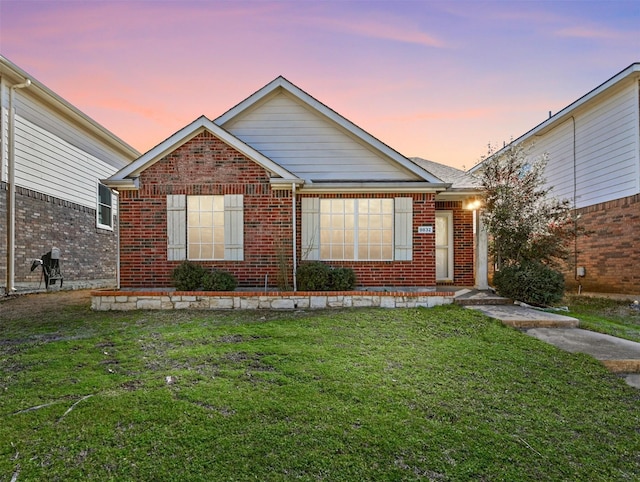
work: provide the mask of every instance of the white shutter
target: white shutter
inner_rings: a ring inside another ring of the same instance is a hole
[[[401,261],[412,260],[413,242],[413,233],[412,198],[408,197],[403,197],[399,198],[395,198],[395,217],[394,230],[395,252],[394,259]]]
[[[224,259],[234,261],[244,261],[243,240],[244,227],[243,206],[243,195],[224,195],[224,241],[225,245],[224,254]]]
[[[301,241],[301,254],[302,260],[319,260],[320,220],[320,198],[301,198],[301,203],[302,215],[301,220],[302,224]]]
[[[186,240],[186,195],[167,195],[167,259],[170,261],[185,260],[187,251]]]

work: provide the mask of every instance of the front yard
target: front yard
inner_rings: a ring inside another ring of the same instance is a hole
[[[472,311],[451,306],[428,309],[356,309],[339,311],[255,312],[176,311],[93,312],[84,304],[41,315],[3,317],[0,328],[0,480],[330,480],[637,480],[640,476],[640,394],[590,357],[565,353]]]

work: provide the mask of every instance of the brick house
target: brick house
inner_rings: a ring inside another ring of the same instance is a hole
[[[571,201],[578,216],[578,225],[588,233],[578,237],[572,249],[572,255],[565,272],[565,279],[568,286],[576,290],[640,294],[640,63],[634,63],[625,69],[515,140],[530,149],[529,155],[534,158],[546,152],[549,158],[545,173],[547,185],[553,187],[552,195]],[[480,163],[471,172],[483,169]]]
[[[114,286],[116,282],[117,248],[117,199],[108,187],[100,183],[99,179],[109,176],[139,157],[140,153],[83,113],[12,62],[0,55],[0,276],[6,293],[39,287],[43,271],[30,269],[32,262],[56,246],[61,252],[62,272],[66,286]]]
[[[318,260],[334,265],[354,268],[360,287],[434,287],[438,284],[475,285],[473,211],[464,208],[478,191],[463,171],[449,170],[452,180],[436,176],[429,169],[434,163],[406,158],[283,78],[279,77],[213,121],[200,117],[103,182],[120,193],[120,288],[171,287],[171,271],[186,259],[234,273],[241,287],[295,286],[295,266],[309,260]]]

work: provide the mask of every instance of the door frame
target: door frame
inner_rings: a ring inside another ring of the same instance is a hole
[[[449,210],[436,210],[435,213],[436,218],[439,216],[447,219],[448,232],[447,247],[446,245],[448,258],[447,262],[448,266],[447,278],[436,278],[436,282],[454,282],[454,246],[453,239],[454,241],[453,224],[453,211]],[[435,245],[436,251],[440,246]]]

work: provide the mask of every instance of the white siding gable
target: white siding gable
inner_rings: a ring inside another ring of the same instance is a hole
[[[640,192],[640,152],[638,83],[634,81],[617,86],[598,99],[576,110],[571,117],[552,129],[531,138],[528,143],[533,144],[532,157],[548,152],[549,160],[545,174],[548,184],[554,187],[552,194],[559,198],[573,199],[575,190],[576,196],[575,203],[578,208],[633,195]]]
[[[366,180],[389,181],[414,181],[420,179],[383,155],[366,146],[332,121],[309,109],[292,97],[281,91],[223,125],[226,129],[252,147],[296,175],[306,180],[325,181],[362,181]]]

